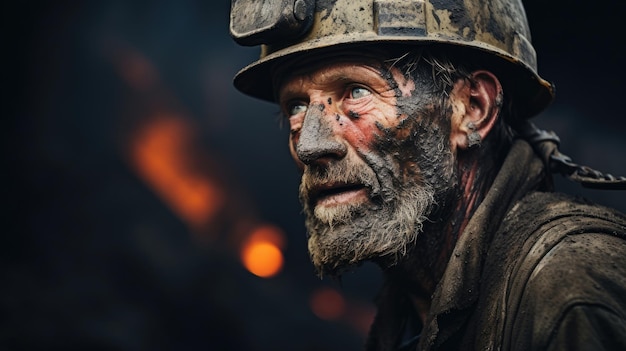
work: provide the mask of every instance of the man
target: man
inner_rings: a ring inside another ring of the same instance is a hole
[[[461,349],[465,350],[626,349],[626,217],[617,211],[551,192],[551,169],[589,185],[623,188],[626,181],[575,164],[557,150],[557,136],[537,129],[527,121],[546,107],[554,95],[552,85],[537,75],[536,60],[523,8],[519,1],[490,0],[482,1],[300,1],[267,2],[234,0],[231,13],[231,35],[243,45],[263,44],[261,59],[238,72],[234,85],[245,94],[278,103],[290,127],[289,145],[292,156],[303,172],[299,195],[305,212],[310,256],[320,275],[336,275],[367,260],[375,261],[384,271],[385,283],[378,298],[378,311],[367,341],[367,350]]]

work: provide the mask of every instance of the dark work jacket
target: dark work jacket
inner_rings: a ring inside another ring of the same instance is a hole
[[[459,238],[444,274],[433,295],[431,308],[420,336],[415,342],[404,346],[405,350],[626,350],[626,217],[617,211],[561,194],[536,191],[545,180],[544,167],[526,142],[520,140],[515,143],[488,193]],[[378,298],[378,311],[367,341],[367,350],[399,350],[406,325],[411,318],[412,308],[404,290],[387,281]]]

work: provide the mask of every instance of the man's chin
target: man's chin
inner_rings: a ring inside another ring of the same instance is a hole
[[[344,226],[349,226],[362,218],[366,209],[365,204],[361,203],[346,203],[344,204],[337,204],[330,206],[325,206],[319,205],[314,208],[312,215],[314,217],[313,221],[315,222],[316,231],[325,231]]]
[[[344,273],[351,271],[368,261],[374,262],[383,268],[396,264],[399,258],[406,253],[405,242],[388,245],[392,239],[388,237],[385,243],[368,240],[373,237],[382,237],[366,229],[353,223],[353,225],[342,224],[322,231],[309,231],[308,247],[311,260],[316,269],[319,276],[340,276]]]
[[[324,277],[322,276],[339,277],[345,273],[353,271],[367,261],[375,263],[383,270],[391,267],[397,264],[402,257],[406,254],[407,250],[391,253],[374,252],[366,253],[360,253],[356,256],[349,255],[355,251],[348,251],[338,252],[333,255],[328,253],[320,255],[319,249],[309,246],[309,251],[311,260],[319,277]]]
[[[320,276],[325,275],[336,276],[361,264],[367,257],[363,255],[364,253],[357,249],[358,243],[357,237],[366,233],[356,233],[356,231],[352,226],[344,223],[323,224],[317,220],[314,226],[309,222],[307,224],[309,235],[308,244],[308,248],[311,260],[317,271]]]

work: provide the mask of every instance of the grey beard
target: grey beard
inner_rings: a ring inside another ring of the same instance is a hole
[[[343,160],[322,170],[309,169],[305,171],[300,189],[300,195],[306,217],[306,225],[309,237],[308,246],[311,259],[319,274],[339,275],[343,270],[359,264],[366,260],[384,261],[386,266],[394,265],[406,254],[409,247],[416,239],[435,204],[435,190],[427,184],[420,184],[415,180],[408,180],[391,179],[391,174],[397,173],[388,169],[384,177],[377,178],[376,173],[364,163]],[[314,207],[308,197],[309,189],[315,184],[329,181],[364,184],[368,190],[369,202],[362,204],[344,204],[331,207]]]

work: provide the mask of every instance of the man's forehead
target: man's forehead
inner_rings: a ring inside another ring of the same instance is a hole
[[[397,87],[405,80],[395,67],[387,68],[377,64],[368,63],[361,60],[347,60],[345,61],[335,61],[326,65],[322,65],[315,68],[308,68],[292,74],[286,77],[278,88],[278,92],[277,97],[279,102],[284,101],[286,96],[302,93],[304,89],[324,90],[329,89],[331,90],[355,84],[361,84],[380,93]]]

